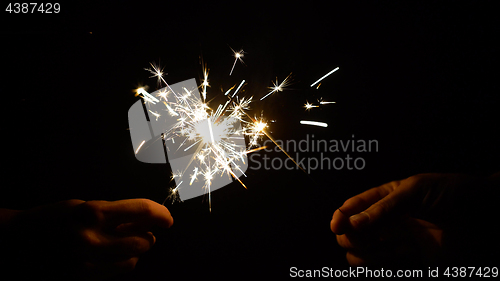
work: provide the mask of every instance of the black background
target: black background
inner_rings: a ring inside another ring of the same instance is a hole
[[[251,114],[277,120],[268,127],[275,139],[301,141],[308,134],[316,139],[377,139],[379,152],[349,154],[366,159],[364,170],[314,170],[308,175],[298,170],[249,170],[244,181],[248,189],[234,183],[212,193],[212,213],[205,198],[197,198],[181,203],[167,204],[176,222],[168,231],[158,230],[156,247],[142,257],[135,271],[125,278],[144,280],[146,276],[163,280],[174,274],[216,277],[234,273],[234,277],[265,274],[286,278],[291,266],[310,269],[328,266],[337,269],[346,268],[345,253],[337,244],[329,228],[330,216],[346,199],[368,188],[423,172],[461,172],[486,176],[498,170],[498,92],[497,50],[498,26],[493,6],[470,1],[457,3],[345,3],[308,1],[277,4],[234,3],[230,4],[198,3],[175,4],[166,2],[151,4],[61,4],[60,14],[9,14],[2,9],[2,107],[4,179],[0,193],[3,208],[26,208],[72,198],[110,200],[141,197],[162,203],[173,183],[169,182],[170,172],[166,165],[144,164],[135,160],[128,130],[127,111],[136,100],[133,90],[142,84],[156,89],[156,82],[144,68],[157,61],[164,67],[169,84],[202,76],[200,57],[209,65],[212,96],[244,79],[248,82],[244,94],[259,99],[276,78],[281,82],[291,71],[294,83],[285,90],[252,105]],[[232,76],[228,75],[234,60],[230,48],[245,50],[244,65],[238,62]],[[306,101],[315,102],[320,98],[337,103],[306,111],[302,108]],[[338,65],[341,69],[325,79],[317,90],[308,86]],[[299,125],[302,119],[328,122],[328,128]],[[319,157],[319,153],[311,152],[300,157]],[[286,157],[281,153],[270,152],[269,157]],[[329,157],[345,157],[347,153],[337,153]]]

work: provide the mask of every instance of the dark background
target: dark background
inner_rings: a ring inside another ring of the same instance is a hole
[[[484,176],[499,170],[497,51],[498,26],[493,6],[477,2],[443,3],[314,3],[309,1],[259,5],[252,3],[224,5],[209,3],[157,4],[62,4],[60,13],[51,15],[9,14],[2,9],[2,58],[3,128],[4,180],[0,193],[1,207],[26,208],[72,198],[110,200],[141,197],[162,203],[168,193],[170,172],[166,165],[144,164],[135,160],[128,130],[127,111],[136,100],[133,90],[142,84],[156,89],[156,82],[144,68],[157,61],[164,67],[169,84],[202,76],[200,55],[210,68],[211,96],[245,79],[248,83],[243,94],[259,99],[276,78],[281,82],[291,71],[294,83],[285,90],[252,105],[251,114],[277,120],[268,128],[276,139],[298,141],[313,133],[316,139],[350,139],[379,140],[379,152],[350,153],[350,157],[363,157],[367,164],[363,170],[316,170],[307,175],[299,170],[248,170],[247,190],[236,182],[212,193],[212,213],[208,212],[206,197],[168,205],[175,220],[171,230],[157,232],[158,244],[140,260],[135,271],[126,278],[144,280],[146,276],[163,280],[176,273],[214,277],[224,274],[288,276],[290,266],[316,270],[324,266],[346,268],[345,251],[338,247],[329,227],[331,215],[346,199],[368,188],[423,172],[461,172]],[[234,60],[230,48],[245,50],[244,65],[238,62],[232,76],[228,75]],[[302,108],[306,101],[315,102],[321,97],[337,103],[306,111]],[[325,79],[319,89],[309,88],[310,84],[337,66],[341,69]],[[299,125],[302,119],[328,122],[328,128]],[[281,153],[268,153],[269,157],[286,157]],[[319,153],[304,154],[300,157],[319,157]],[[329,157],[345,157],[347,153],[338,153]]]

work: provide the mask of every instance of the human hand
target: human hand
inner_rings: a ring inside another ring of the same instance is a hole
[[[31,265],[45,269],[50,268],[50,274],[64,273],[73,279],[89,279],[93,280],[105,278],[131,270],[135,267],[140,255],[147,251],[152,247],[156,240],[155,236],[149,231],[153,226],[168,228],[173,224],[173,219],[166,207],[146,199],[131,199],[111,202],[107,201],[92,201],[70,200],[19,212],[10,225],[11,232],[18,242],[18,255],[22,257],[29,256]]]
[[[346,258],[350,265],[354,266],[377,265],[398,265],[405,264],[418,265],[438,263],[442,257],[443,227],[450,223],[464,211],[463,199],[466,195],[467,187],[473,183],[480,184],[474,179],[462,175],[440,174],[421,174],[399,181],[394,181],[371,189],[349,199],[338,209],[334,212],[330,225],[332,230],[336,235],[338,244],[347,250]]]

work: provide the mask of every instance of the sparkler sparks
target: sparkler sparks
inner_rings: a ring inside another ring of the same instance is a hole
[[[136,91],[147,101],[146,106],[154,106],[147,111],[158,120],[169,117],[164,115],[174,116],[175,123],[162,133],[162,138],[167,150],[173,153],[189,153],[190,157],[189,162],[182,171],[178,171],[172,176],[178,183],[176,187],[172,189],[169,197],[175,197],[179,195],[179,188],[183,180],[190,183],[183,188],[190,188],[195,185],[203,185],[202,187],[208,194],[209,205],[211,210],[211,195],[212,185],[215,180],[224,176],[235,179],[244,187],[246,187],[239,177],[246,176],[241,168],[244,163],[247,154],[257,150],[258,140],[267,134],[265,130],[267,124],[263,118],[257,119],[252,118],[246,113],[253,98],[239,98],[238,94],[245,83],[243,79],[234,92],[229,95],[234,86],[225,93],[229,101],[219,105],[215,111],[206,104],[208,80],[208,70],[205,65],[203,69],[202,91],[203,99],[197,98],[197,92],[185,87],[173,91],[163,78],[159,67],[152,64],[154,70],[148,70],[156,75],[167,87],[163,88],[152,94],[148,93],[143,87]],[[163,110],[170,114],[161,114],[161,108],[164,104]],[[245,137],[249,138],[249,143],[245,145]],[[137,154],[144,141],[136,151]],[[188,175],[187,170],[193,171]],[[187,178],[183,178],[184,173]]]
[[[337,67],[322,77],[312,84],[309,86],[312,87],[316,84],[321,81],[325,78],[333,73],[339,69],[339,67]]]
[[[328,127],[328,124],[323,122],[311,121],[302,120],[301,119],[300,124],[309,125],[319,126],[324,127]]]
[[[235,60],[232,67],[229,75],[231,76],[231,75],[233,71],[237,61],[240,60],[241,63],[244,63],[242,59],[244,52],[245,51],[241,50],[238,52],[234,51],[231,47],[231,51],[232,50],[234,54]]]
[[[140,148],[144,145],[145,141],[146,140],[143,140],[136,150],[135,153],[136,154],[139,152]]]
[[[203,69],[203,73],[204,77],[202,82],[202,86],[203,90],[202,92],[203,100],[206,100],[206,88],[210,86],[208,80],[209,69],[205,65]]]
[[[239,90],[245,82],[245,80],[242,80],[242,81],[239,85],[235,92],[233,93],[232,97],[233,97],[237,94]]]
[[[319,107],[319,106],[308,103],[310,102],[305,102],[307,103],[303,106],[307,109],[305,110],[310,110],[310,109],[315,107]]]
[[[137,89],[137,94],[142,94],[143,99],[154,104],[155,104],[160,101],[155,97],[148,93],[144,88],[145,87],[141,87]]]
[[[166,83],[164,79],[163,78],[163,68],[160,68],[160,66],[153,63],[150,63],[152,69],[148,68],[144,69],[146,70],[153,74],[154,75],[149,78],[156,77],[158,78],[158,84],[162,83],[160,82],[162,81]]]
[[[323,101],[322,98],[319,100],[318,99],[319,105],[316,105],[309,103],[307,100],[306,103],[304,106],[306,109],[308,111],[313,108],[318,108],[320,104],[321,105],[336,103],[337,102],[333,102]]]
[[[212,109],[207,98],[209,83],[209,71],[206,64],[202,64],[203,76],[199,87],[195,83],[194,87],[173,85],[174,91],[163,78],[163,69],[158,65],[151,63],[151,69],[145,69],[156,77],[160,85],[165,84],[163,88],[151,94],[143,87],[137,89],[137,95],[141,95],[149,112],[151,125],[155,117],[156,121],[171,120],[167,129],[162,129],[161,136],[165,149],[169,153],[178,153],[183,157],[188,154],[186,165],[180,171],[176,169],[172,177],[177,183],[176,187],[171,189],[169,197],[177,197],[187,189],[200,187],[207,192],[210,211],[211,209],[211,191],[219,187],[215,181],[220,178],[233,179],[246,188],[240,177],[245,175],[246,155],[266,147],[259,147],[258,143],[264,136],[269,138],[275,145],[301,169],[305,171],[270,135],[267,131],[268,124],[264,117],[252,117],[247,113],[253,98],[240,97],[246,82],[245,79],[226,90],[223,97],[228,99]],[[290,85],[292,72],[280,83],[276,80],[268,93],[259,100],[263,100],[274,93],[283,91],[285,87]],[[243,50],[237,52],[233,51],[235,59],[229,75],[233,72],[237,59],[242,62]],[[301,120],[300,124],[328,127],[327,123]],[[318,106],[308,102],[303,106],[308,110],[325,104],[334,103],[320,100]],[[311,87],[338,69],[338,67],[313,83]],[[143,141],[136,150],[136,155],[146,141]],[[199,96],[198,88],[201,88],[202,100]],[[186,182],[181,190],[181,183]],[[249,143],[244,143],[247,138]]]
[[[281,84],[278,84],[278,80],[276,78],[276,83],[273,82],[274,87],[271,87],[269,88],[273,90],[260,99],[261,100],[265,99],[267,97],[272,94],[272,93],[277,92],[283,91],[283,88],[288,86],[290,83],[289,79],[291,75],[291,72],[283,81]]]

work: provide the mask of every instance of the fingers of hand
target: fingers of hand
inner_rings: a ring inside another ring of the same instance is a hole
[[[400,182],[398,181],[394,181],[377,187],[372,188],[357,195],[345,201],[341,208],[343,212],[347,215],[353,215],[365,210],[375,203],[381,200],[387,196],[391,193],[396,189]]]
[[[148,199],[129,199],[110,202],[108,201],[89,201],[76,206],[74,213],[75,219],[83,223],[88,226],[95,226],[104,227],[112,229],[121,224],[132,223],[139,223],[143,229],[148,229],[155,225],[162,227],[169,228],[173,223],[173,219],[170,213],[166,207]]]
[[[350,232],[336,237],[339,245],[347,250],[346,258],[351,266],[378,265],[382,263],[395,265],[414,264],[419,264],[421,261],[432,262],[431,258],[439,253],[442,230],[430,223],[416,219],[405,217],[400,218],[386,222],[381,223],[366,229]]]
[[[338,208],[334,213],[331,220],[330,225],[331,229],[335,234],[340,235],[345,233],[350,230],[349,217],[345,214]]]
[[[381,200],[391,193],[400,183],[395,181],[368,190],[345,201],[341,207],[334,212],[330,225],[333,232],[337,234],[342,234],[356,227],[360,227],[361,225],[369,220],[369,214],[362,213],[358,217],[354,216],[364,211],[377,202]],[[352,217],[355,223],[350,219]]]
[[[156,240],[153,234],[149,232],[145,233],[126,236],[120,236],[107,234],[98,230],[86,229],[81,232],[82,250],[86,255],[87,260],[97,262],[105,262],[126,260],[132,257],[140,255],[149,250],[154,244]]]
[[[167,228],[171,227],[173,223],[173,219],[169,211],[166,207],[148,199],[130,199],[128,200],[123,200],[111,202],[107,202],[103,205],[101,210],[108,221],[117,225],[127,222],[140,222],[144,224],[156,225]]]
[[[416,200],[411,196],[413,195],[408,189],[398,189],[392,192],[391,192],[381,199],[370,206],[365,210],[360,213],[354,215],[349,218],[351,227],[354,229],[361,229],[371,225],[373,225],[380,221],[400,215],[406,213],[410,208],[412,200]]]
[[[131,257],[140,255],[149,250],[154,244],[156,240],[154,236],[150,231],[141,235],[137,234],[133,236],[117,237],[107,241],[103,246],[103,250],[107,252],[112,253],[118,257]]]
[[[337,234],[341,234],[351,230],[359,230],[374,224],[383,219],[390,217],[394,214],[402,214],[414,207],[414,203],[420,200],[416,194],[418,194],[418,186],[413,185],[415,181],[407,180],[401,181],[394,181],[371,189],[364,192],[345,201],[343,205],[334,214],[330,225],[333,232]]]

